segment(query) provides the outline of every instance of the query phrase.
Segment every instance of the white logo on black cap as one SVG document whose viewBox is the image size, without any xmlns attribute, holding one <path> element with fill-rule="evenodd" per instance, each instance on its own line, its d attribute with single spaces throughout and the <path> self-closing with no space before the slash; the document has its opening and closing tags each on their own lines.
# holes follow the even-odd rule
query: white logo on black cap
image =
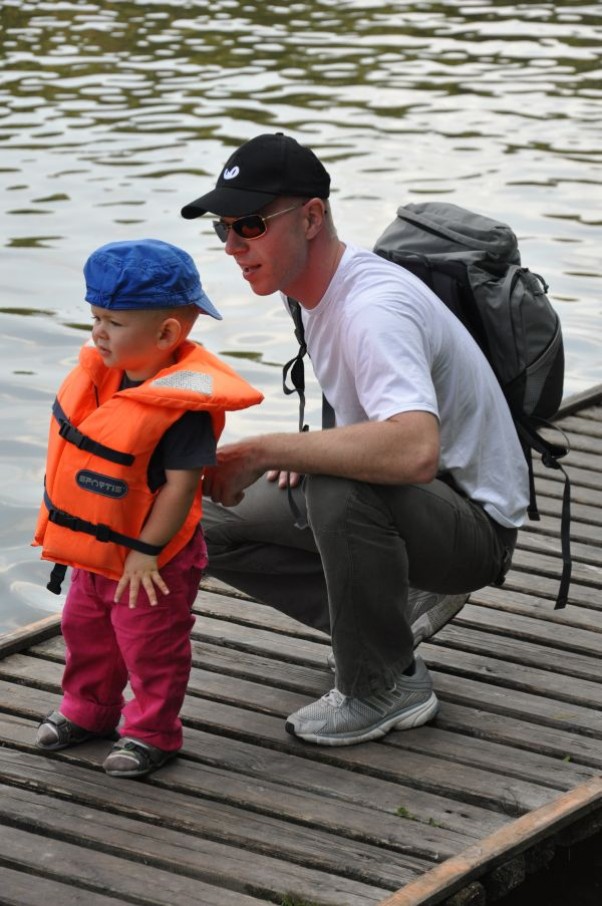
<svg viewBox="0 0 602 906">
<path fill-rule="evenodd" d="M 237 165 L 229 169 L 225 169 L 223 175 L 223 179 L 228 180 L 233 179 L 239 175 L 240 170 Z"/>
</svg>

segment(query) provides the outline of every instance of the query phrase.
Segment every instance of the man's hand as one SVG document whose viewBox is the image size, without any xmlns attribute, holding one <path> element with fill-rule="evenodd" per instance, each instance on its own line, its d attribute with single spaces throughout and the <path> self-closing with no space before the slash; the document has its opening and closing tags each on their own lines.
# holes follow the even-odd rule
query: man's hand
<svg viewBox="0 0 602 906">
<path fill-rule="evenodd" d="M 169 594 L 169 589 L 163 580 L 158 570 L 156 557 L 148 555 L 132 550 L 128 555 L 125 562 L 123 575 L 117 584 L 114 601 L 119 602 L 127 588 L 129 583 L 129 607 L 135 609 L 140 588 L 141 587 L 145 590 L 152 606 L 156 606 L 158 602 L 155 586 L 164 594 Z"/>
<path fill-rule="evenodd" d="M 243 499 L 245 489 L 255 482 L 263 473 L 264 469 L 255 464 L 255 458 L 252 451 L 252 445 L 246 441 L 225 445 L 219 448 L 217 454 L 217 465 L 205 469 L 203 480 L 203 493 L 216 503 L 220 503 L 227 507 L 236 506 Z"/>
<path fill-rule="evenodd" d="M 266 476 L 268 481 L 278 483 L 278 487 L 285 490 L 289 485 L 289 478 L 291 488 L 297 487 L 300 483 L 303 477 L 300 473 L 275 470 L 268 471 Z"/>
</svg>

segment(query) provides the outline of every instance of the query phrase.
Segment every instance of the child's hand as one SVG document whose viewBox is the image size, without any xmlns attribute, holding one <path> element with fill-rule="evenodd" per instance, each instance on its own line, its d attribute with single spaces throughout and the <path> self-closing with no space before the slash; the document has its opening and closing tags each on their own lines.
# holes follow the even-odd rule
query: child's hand
<svg viewBox="0 0 602 906">
<path fill-rule="evenodd" d="M 118 583 L 115 594 L 114 602 L 119 602 L 129 583 L 129 608 L 135 608 L 139 591 L 141 586 L 146 591 L 151 605 L 154 606 L 158 604 L 155 586 L 166 595 L 170 593 L 158 570 L 156 557 L 140 553 L 136 551 L 131 551 L 125 561 L 123 574 Z"/>
</svg>

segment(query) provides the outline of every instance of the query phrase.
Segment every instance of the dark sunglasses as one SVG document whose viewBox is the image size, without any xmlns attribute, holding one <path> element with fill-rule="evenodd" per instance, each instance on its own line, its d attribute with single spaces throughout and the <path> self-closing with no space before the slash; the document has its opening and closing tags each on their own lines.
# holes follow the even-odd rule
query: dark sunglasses
<svg viewBox="0 0 602 906">
<path fill-rule="evenodd" d="M 220 240 L 224 243 L 227 241 L 229 231 L 232 229 L 237 235 L 246 240 L 250 241 L 261 237 L 267 232 L 268 226 L 267 221 L 272 218 L 285 214 L 303 206 L 304 202 L 269 215 L 252 214 L 237 219 L 230 223 L 226 223 L 221 220 L 213 221 L 213 226 L 216 233 Z"/>
</svg>

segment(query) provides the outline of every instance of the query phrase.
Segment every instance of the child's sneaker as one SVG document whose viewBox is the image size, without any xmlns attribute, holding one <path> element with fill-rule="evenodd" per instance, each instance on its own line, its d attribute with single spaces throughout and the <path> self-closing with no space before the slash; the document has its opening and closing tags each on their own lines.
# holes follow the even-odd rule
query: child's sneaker
<svg viewBox="0 0 602 906">
<path fill-rule="evenodd" d="M 72 722 L 58 711 L 51 711 L 39 725 L 36 738 L 36 747 L 51 751 L 58 750 L 73 746 L 95 738 L 115 738 L 115 731 L 113 730 L 101 734 L 86 730 Z"/>
<path fill-rule="evenodd" d="M 177 751 L 165 751 L 140 740 L 128 737 L 124 737 L 113 746 L 103 765 L 105 772 L 110 776 L 126 778 L 135 778 L 147 775 L 161 767 L 168 761 L 177 755 Z"/>
</svg>

